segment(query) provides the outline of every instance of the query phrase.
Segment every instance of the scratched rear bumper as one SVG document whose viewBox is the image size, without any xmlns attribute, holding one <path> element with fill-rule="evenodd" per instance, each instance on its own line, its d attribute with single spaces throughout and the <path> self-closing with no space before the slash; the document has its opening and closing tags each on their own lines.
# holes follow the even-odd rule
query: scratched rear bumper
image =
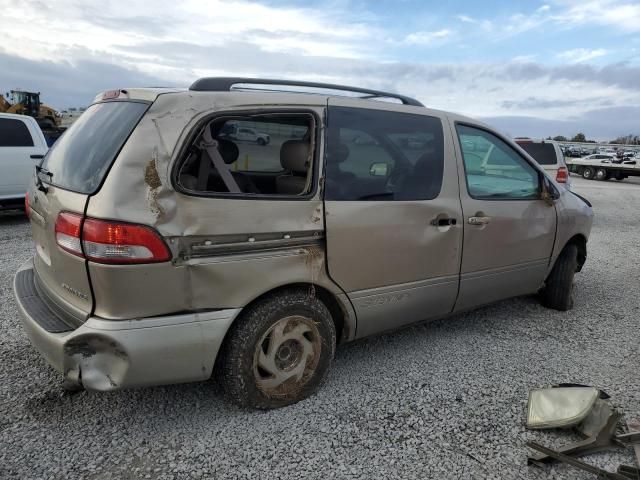
<svg viewBox="0 0 640 480">
<path fill-rule="evenodd" d="M 81 385 L 87 389 L 105 391 L 123 388 L 197 381 L 209 378 L 220 346 L 228 328 L 239 310 L 229 309 L 208 312 L 116 321 L 92 317 L 75 330 L 60 332 L 47 331 L 33 316 L 33 310 L 26 305 L 24 285 L 14 280 L 14 294 L 23 327 L 32 344 L 53 368 L 64 375 L 65 382 L 69 385 Z M 31 262 L 23 266 L 20 270 L 32 268 Z"/>
</svg>

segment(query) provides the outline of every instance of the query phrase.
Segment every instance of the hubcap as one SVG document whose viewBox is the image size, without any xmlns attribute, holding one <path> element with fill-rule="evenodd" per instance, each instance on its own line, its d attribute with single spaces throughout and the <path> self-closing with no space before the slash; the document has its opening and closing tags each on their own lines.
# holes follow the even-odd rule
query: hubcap
<svg viewBox="0 0 640 480">
<path fill-rule="evenodd" d="M 321 348 L 320 333 L 312 319 L 297 314 L 280 319 L 266 332 L 258 343 L 254 355 L 253 370 L 258 388 L 268 396 L 284 396 L 294 393 L 304 386 L 314 373 L 319 361 Z"/>
</svg>

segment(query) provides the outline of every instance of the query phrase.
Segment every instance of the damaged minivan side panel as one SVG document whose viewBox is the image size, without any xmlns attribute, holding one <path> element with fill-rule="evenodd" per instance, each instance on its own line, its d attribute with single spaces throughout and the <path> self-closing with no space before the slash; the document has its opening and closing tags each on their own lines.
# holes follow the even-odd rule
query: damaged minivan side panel
<svg viewBox="0 0 640 480">
<path fill-rule="evenodd" d="M 341 306 L 348 317 L 352 307 L 326 272 L 324 238 L 324 212 L 320 188 L 313 188 L 311 197 L 261 199 L 198 195 L 177 192 L 171 175 L 186 143 L 193 138 L 193 131 L 212 115 L 255 109 L 256 105 L 247 105 L 248 94 L 200 95 L 197 91 L 160 95 L 136 129 L 102 188 L 89 202 L 86 215 L 99 218 L 122 219 L 152 226 L 164 237 L 174 257 L 171 262 L 140 266 L 111 266 L 89 262 L 90 277 L 96 292 L 95 316 L 108 319 L 123 319 L 211 309 L 242 308 L 265 292 L 290 284 L 312 284 L 325 288 L 336 297 L 344 299 Z M 321 130 L 326 98 L 306 95 L 287 95 L 288 107 L 278 105 L 279 110 L 311 112 L 316 120 L 313 161 L 315 182 L 320 177 L 323 148 Z M 260 101 L 268 101 L 269 95 L 260 94 Z"/>
</svg>

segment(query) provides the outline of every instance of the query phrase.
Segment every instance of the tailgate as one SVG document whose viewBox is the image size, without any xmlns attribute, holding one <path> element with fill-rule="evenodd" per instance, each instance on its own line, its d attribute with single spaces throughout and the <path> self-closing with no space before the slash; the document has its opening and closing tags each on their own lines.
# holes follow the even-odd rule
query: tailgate
<svg viewBox="0 0 640 480">
<path fill-rule="evenodd" d="M 93 298 L 87 266 L 81 245 L 81 226 L 89 197 L 98 191 L 111 166 L 127 139 L 148 108 L 149 102 L 117 101 L 92 104 L 51 148 L 43 160 L 40 173 L 36 173 L 35 178 L 40 188 L 31 187 L 29 191 L 30 217 L 36 251 L 34 261 L 35 273 L 34 280 L 41 298 L 66 322 L 77 326 L 84 322 L 93 309 Z M 56 237 L 56 222 L 63 211 L 77 215 L 79 225 L 61 241 L 72 242 L 62 249 Z"/>
<path fill-rule="evenodd" d="M 33 238 L 36 250 L 34 261 L 36 287 L 46 303 L 68 323 L 76 326 L 83 322 L 91 311 L 93 305 L 90 286 L 84 259 L 69 253 L 59 248 L 56 242 L 55 223 L 59 213 L 63 211 L 83 212 L 88 196 L 50 186 L 47 193 L 33 188 L 29 193 L 30 215 Z"/>
</svg>

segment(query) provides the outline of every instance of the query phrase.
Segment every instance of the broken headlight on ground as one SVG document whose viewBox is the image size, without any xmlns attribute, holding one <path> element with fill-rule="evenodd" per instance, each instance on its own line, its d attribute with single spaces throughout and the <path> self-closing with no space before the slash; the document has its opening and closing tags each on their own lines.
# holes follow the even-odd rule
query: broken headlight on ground
<svg viewBox="0 0 640 480">
<path fill-rule="evenodd" d="M 577 425 L 589 414 L 599 396 L 599 390 L 593 387 L 566 387 L 562 388 L 550 388 L 533 390 L 530 393 L 527 411 L 527 428 L 533 429 L 556 428 L 564 428 Z"/>
<path fill-rule="evenodd" d="M 614 479 L 618 480 L 630 478 L 636 479 L 640 478 L 640 468 L 633 466 L 621 465 L 617 472 L 609 472 L 581 461 L 575 457 L 617 448 L 625 448 L 640 444 L 640 432 L 627 428 L 625 433 L 620 433 L 623 414 L 616 410 L 606 400 L 610 397 L 605 393 L 593 387 L 566 384 L 554 388 L 533 390 L 530 394 L 527 412 L 527 427 L 533 429 L 568 427 L 575 427 L 574 431 L 584 439 L 552 450 L 535 442 L 527 442 L 529 447 L 540 453 L 527 459 L 529 464 L 539 466 L 556 460 L 595 474 L 600 478 Z"/>
</svg>

